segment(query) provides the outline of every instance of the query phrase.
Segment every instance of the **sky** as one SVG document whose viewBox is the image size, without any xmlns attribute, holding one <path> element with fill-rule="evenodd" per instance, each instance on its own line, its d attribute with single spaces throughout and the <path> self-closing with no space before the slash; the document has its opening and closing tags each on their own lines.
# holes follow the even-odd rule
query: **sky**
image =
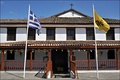
<svg viewBox="0 0 120 80">
<path fill-rule="evenodd" d="M 74 9 L 84 14 L 92 17 L 93 15 L 93 11 L 92 13 L 93 9 L 92 6 L 94 3 L 94 7 L 97 12 L 101 17 L 105 18 L 116 19 L 120 19 L 120 0 L 85 0 L 87 1 L 83 0 L 40 0 L 42 1 L 36 0 L 0 0 L 0 18 L 3 19 L 27 19 L 28 15 L 28 6 L 29 4 L 32 11 L 33 11 L 38 18 L 42 18 L 49 17 L 51 16 L 59 13 L 70 9 L 71 8 L 70 4 L 72 3 L 73 5 L 73 9 Z"/>
</svg>

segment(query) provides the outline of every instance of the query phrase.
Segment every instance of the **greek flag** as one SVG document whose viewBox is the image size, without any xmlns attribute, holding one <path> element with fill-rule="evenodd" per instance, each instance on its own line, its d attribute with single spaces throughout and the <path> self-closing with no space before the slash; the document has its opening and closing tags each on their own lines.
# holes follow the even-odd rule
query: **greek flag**
<svg viewBox="0 0 120 80">
<path fill-rule="evenodd" d="M 39 21 L 33 12 L 30 10 L 29 17 L 29 27 L 35 29 L 37 29 L 37 34 L 39 35 L 41 32 L 41 28 L 42 28 Z"/>
</svg>

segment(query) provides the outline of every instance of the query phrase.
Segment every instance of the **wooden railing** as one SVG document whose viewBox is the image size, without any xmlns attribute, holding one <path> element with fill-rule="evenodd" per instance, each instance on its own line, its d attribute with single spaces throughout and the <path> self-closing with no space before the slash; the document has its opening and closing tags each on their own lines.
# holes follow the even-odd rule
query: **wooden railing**
<svg viewBox="0 0 120 80">
<path fill-rule="evenodd" d="M 4 66 L 4 70 L 23 70 L 24 66 L 24 61 L 20 60 L 6 60 Z M 41 60 L 33 60 L 32 63 L 32 70 L 40 70 L 44 68 L 45 68 L 46 64 L 47 63 Z M 30 70 L 30 60 L 27 60 L 26 63 L 26 70 Z"/>
<path fill-rule="evenodd" d="M 99 70 L 103 70 L 101 69 L 105 70 L 103 69 L 110 70 L 116 70 L 117 68 L 118 67 L 120 70 L 120 59 L 119 62 L 118 60 L 119 64 L 117 67 L 117 65 L 116 60 L 99 60 L 98 63 Z M 23 70 L 24 64 L 23 66 L 24 61 L 20 60 L 5 60 L 4 65 L 4 70 Z M 70 69 L 74 71 L 76 69 L 74 68 L 75 66 L 77 70 L 88 70 L 88 60 L 76 60 L 72 62 L 71 61 L 71 66 L 72 68 Z M 41 60 L 33 60 L 32 63 L 32 70 L 39 70 L 45 68 L 45 67 L 47 63 Z M 96 70 L 96 61 L 94 60 L 90 60 L 90 70 Z M 30 70 L 30 62 L 28 59 L 26 62 L 26 70 Z M 49 69 L 49 70 L 53 69 L 51 68 L 52 66 L 52 62 L 49 62 L 48 66 L 51 66 Z M 1 67 L 1 62 L 0 65 Z M 75 64 L 77 65 L 74 65 Z"/>
<path fill-rule="evenodd" d="M 116 60 L 99 60 L 98 62 L 98 66 L 99 70 L 103 69 L 110 70 L 116 70 L 117 68 Z M 75 61 L 77 70 L 88 70 L 88 60 L 77 60 Z M 90 65 L 90 70 L 95 70 L 96 68 L 96 61 L 94 60 L 90 60 L 90 64 L 89 67 Z M 120 59 L 119 61 L 119 70 L 120 68 Z"/>
<path fill-rule="evenodd" d="M 118 68 L 120 71 L 120 59 L 119 62 Z"/>
</svg>

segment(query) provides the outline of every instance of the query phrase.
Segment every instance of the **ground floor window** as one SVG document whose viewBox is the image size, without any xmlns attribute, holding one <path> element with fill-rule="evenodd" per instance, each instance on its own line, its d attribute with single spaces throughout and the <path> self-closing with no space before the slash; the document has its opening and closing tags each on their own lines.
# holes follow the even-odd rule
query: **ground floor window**
<svg viewBox="0 0 120 80">
<path fill-rule="evenodd" d="M 108 50 L 108 51 L 107 55 L 108 59 L 115 59 L 115 50 Z"/>
<path fill-rule="evenodd" d="M 7 51 L 7 60 L 14 60 L 15 56 L 15 52 L 11 50 L 9 51 Z"/>
</svg>

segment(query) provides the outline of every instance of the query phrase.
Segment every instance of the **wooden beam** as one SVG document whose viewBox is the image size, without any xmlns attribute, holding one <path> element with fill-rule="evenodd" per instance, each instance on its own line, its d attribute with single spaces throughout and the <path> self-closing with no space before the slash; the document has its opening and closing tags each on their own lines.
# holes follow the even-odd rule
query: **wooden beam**
<svg viewBox="0 0 120 80">
<path fill-rule="evenodd" d="M 87 50 L 88 57 L 87 55 L 88 59 L 88 70 L 92 69 L 91 68 L 90 61 L 90 51 Z"/>
<path fill-rule="evenodd" d="M 119 55 L 118 51 L 120 50 L 116 49 L 116 66 L 117 64 L 116 69 L 119 70 Z"/>
<path fill-rule="evenodd" d="M 39 49 L 37 48 L 44 49 L 81 49 L 79 48 L 84 49 L 94 49 L 96 47 L 94 46 L 28 46 L 29 49 Z M 12 49 L 24 49 L 25 46 L 0 46 L 0 49 L 9 49 L 7 48 Z M 120 49 L 120 47 L 118 46 L 97 46 L 98 49 L 114 49 L 112 48 Z"/>
<path fill-rule="evenodd" d="M 30 70 L 32 70 L 32 51 L 30 51 Z"/>
<path fill-rule="evenodd" d="M 1 70 L 4 70 L 4 51 L 2 51 L 1 56 Z"/>
</svg>

